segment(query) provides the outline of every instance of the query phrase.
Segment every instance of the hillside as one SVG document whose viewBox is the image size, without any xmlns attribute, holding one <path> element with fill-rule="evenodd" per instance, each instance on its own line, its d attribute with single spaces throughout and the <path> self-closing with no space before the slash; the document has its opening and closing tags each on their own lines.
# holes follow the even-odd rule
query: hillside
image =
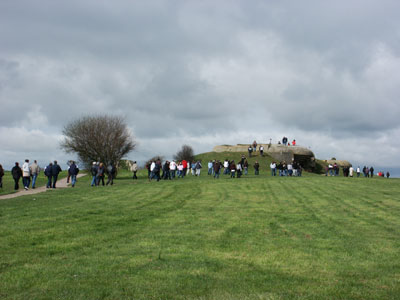
<svg viewBox="0 0 400 300">
<path fill-rule="evenodd" d="M 219 160 L 222 162 L 226 159 L 231 160 L 240 161 L 242 153 L 245 156 L 249 163 L 249 172 L 254 173 L 254 169 L 253 166 L 256 161 L 258 161 L 260 165 L 260 171 L 265 173 L 270 174 L 270 165 L 272 161 L 277 161 L 267 154 L 265 154 L 262 157 L 258 152 L 249 157 L 247 153 L 225 152 L 208 152 L 200 154 L 195 156 L 195 160 L 201 160 L 203 165 L 203 169 L 207 169 L 207 162 L 211 160 Z M 315 172 L 309 172 L 312 170 L 304 170 L 307 171 L 302 174 L 306 176 L 314 174 L 322 174 L 324 171 L 324 167 L 325 163 L 323 161 L 317 160 L 315 169 L 313 171 Z"/>
</svg>

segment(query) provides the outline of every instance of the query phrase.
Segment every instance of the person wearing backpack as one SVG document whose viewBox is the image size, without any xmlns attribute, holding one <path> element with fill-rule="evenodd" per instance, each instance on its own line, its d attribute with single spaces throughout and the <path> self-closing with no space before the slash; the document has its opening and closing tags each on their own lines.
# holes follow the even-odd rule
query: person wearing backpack
<svg viewBox="0 0 400 300">
<path fill-rule="evenodd" d="M 70 175 L 71 179 L 71 183 L 72 187 L 74 187 L 76 183 L 77 176 L 79 172 L 79 168 L 78 167 L 75 163 L 76 162 L 72 161 L 69 167 L 69 169 L 68 171 Z"/>
<path fill-rule="evenodd" d="M 52 186 L 52 165 L 54 165 L 50 162 L 48 166 L 45 167 L 44 174 L 47 178 L 48 180 L 46 186 L 46 188 L 51 188 Z"/>
<path fill-rule="evenodd" d="M 58 177 L 59 173 L 63 170 L 61 168 L 57 163 L 57 161 L 54 161 L 54 163 L 52 167 L 52 181 L 53 179 L 52 188 L 54 189 L 56 188 L 56 184 Z"/>
</svg>

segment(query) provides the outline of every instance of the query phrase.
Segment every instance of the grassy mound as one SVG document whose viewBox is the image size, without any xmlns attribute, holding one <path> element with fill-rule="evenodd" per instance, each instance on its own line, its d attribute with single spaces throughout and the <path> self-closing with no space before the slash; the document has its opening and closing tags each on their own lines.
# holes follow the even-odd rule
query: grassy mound
<svg viewBox="0 0 400 300">
<path fill-rule="evenodd" d="M 242 155 L 244 155 L 248 161 L 249 165 L 249 171 L 254 174 L 254 170 L 253 166 L 256 161 L 258 161 L 260 165 L 260 170 L 265 172 L 270 173 L 270 165 L 272 161 L 279 162 L 267 154 L 264 154 L 262 157 L 258 151 L 249 158 L 248 153 L 228 152 L 209 152 L 196 155 L 195 159 L 202 161 L 203 168 L 207 168 L 207 162 L 211 160 L 220 160 L 222 163 L 225 159 L 232 160 L 236 162 L 240 161 Z M 303 172 L 303 175 L 308 176 L 308 175 L 321 174 L 325 172 L 325 168 L 324 168 L 326 164 L 320 160 L 316 160 L 316 166 L 313 172 Z"/>
<path fill-rule="evenodd" d="M 42 194 L 0 201 L 0 299 L 300 299 L 396 299 L 400 293 L 400 213 L 399 180 L 313 176 L 297 178 L 266 176 L 267 170 L 259 176 L 249 175 L 240 179 L 224 177 L 216 180 L 204 173 L 199 177 L 189 176 L 183 179 L 169 181 L 149 182 L 142 170 L 137 181 L 133 181 L 128 173 L 121 172 L 114 186 L 91 188 L 89 177 L 80 179 L 74 189 L 54 190 Z"/>
</svg>

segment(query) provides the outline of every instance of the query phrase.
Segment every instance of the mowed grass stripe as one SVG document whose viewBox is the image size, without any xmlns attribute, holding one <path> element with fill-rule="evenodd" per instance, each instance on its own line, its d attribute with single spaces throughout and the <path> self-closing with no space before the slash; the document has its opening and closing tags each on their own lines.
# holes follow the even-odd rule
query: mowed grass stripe
<svg viewBox="0 0 400 300">
<path fill-rule="evenodd" d="M 253 175 L 239 179 L 229 179 L 223 175 L 218 181 L 203 173 L 199 179 L 191 176 L 182 180 L 155 182 L 148 182 L 142 172 L 139 181 L 132 181 L 129 173 L 121 173 L 113 187 L 89 187 L 90 178 L 79 180 L 77 188 L 37 195 L 35 201 L 30 197 L 0 203 L 0 251 L 2 259 L 0 266 L 0 294 L 2 298 L 23 299 L 27 298 L 108 299 L 124 298 L 145 299 L 275 299 L 299 298 L 374 299 L 395 299 L 399 292 L 399 221 L 396 215 L 399 199 L 395 180 L 330 178 L 315 175 L 304 178 L 277 178 Z M 373 205 L 374 197 L 384 195 L 381 201 Z M 372 186 L 372 192 L 365 191 L 368 185 Z"/>
</svg>

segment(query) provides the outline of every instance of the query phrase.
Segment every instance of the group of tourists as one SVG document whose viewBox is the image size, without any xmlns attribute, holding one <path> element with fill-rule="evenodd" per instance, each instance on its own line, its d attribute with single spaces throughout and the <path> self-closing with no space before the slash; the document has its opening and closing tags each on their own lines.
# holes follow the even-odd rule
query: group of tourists
<svg viewBox="0 0 400 300">
<path fill-rule="evenodd" d="M 252 145 L 249 145 L 248 150 L 249 157 L 251 157 L 254 151 L 255 154 L 257 150 L 257 143 L 255 140 Z M 264 147 L 265 146 L 261 145 L 259 147 L 260 156 L 264 156 Z"/>
<path fill-rule="evenodd" d="M 145 167 L 148 173 L 148 178 L 150 181 L 170 180 L 177 178 L 183 178 L 188 175 L 196 176 L 200 176 L 202 167 L 202 160 L 197 160 L 189 161 L 184 159 L 180 161 L 166 160 L 163 164 L 160 158 L 147 162 Z M 228 175 L 232 178 L 239 178 L 243 175 L 248 175 L 249 171 L 249 164 L 245 154 L 237 161 L 225 159 L 224 161 L 216 160 L 210 160 L 207 165 L 208 175 L 218 179 L 221 173 L 224 175 Z M 31 164 L 27 158 L 21 167 L 17 161 L 11 171 L 11 174 L 14 180 L 14 189 L 18 191 L 21 177 L 25 191 L 30 188 L 35 189 L 37 179 L 41 169 L 36 160 Z M 101 162 L 93 162 L 89 172 L 92 175 L 91 186 L 94 187 L 101 185 L 112 185 L 117 173 L 117 168 L 115 164 L 111 162 L 108 166 Z M 295 177 L 302 176 L 303 169 L 300 163 L 293 159 L 291 162 L 282 161 L 278 163 L 274 161 L 269 164 L 271 176 L 291 176 Z M 55 188 L 61 168 L 56 161 L 49 163 L 43 170 L 47 180 L 46 188 Z M 358 166 L 355 170 L 352 166 L 348 167 L 342 167 L 344 177 L 360 177 L 362 173 L 366 177 L 374 177 L 374 168 L 365 166 L 362 169 Z M 79 168 L 75 161 L 68 161 L 68 172 L 67 183 L 71 182 L 72 188 L 76 185 Z M 340 166 L 336 163 L 326 165 L 325 176 L 339 176 Z M 132 178 L 137 181 L 138 163 L 135 161 L 129 165 L 130 170 L 133 174 Z M 249 158 L 257 149 L 257 142 L 255 141 L 249 147 Z M 260 163 L 256 160 L 253 166 L 255 175 L 260 175 Z M 3 188 L 3 183 L 4 169 L 0 163 L 0 188 Z M 390 177 L 390 172 L 377 172 L 378 177 Z M 288 140 L 286 136 L 282 140 L 282 144 L 286 145 Z M 264 149 L 260 146 L 259 150 L 262 157 Z M 105 178 L 106 174 L 109 178 L 105 184 Z M 297 145 L 294 139 L 291 145 Z"/>
<path fill-rule="evenodd" d="M 374 169 L 371 165 L 371 167 L 364 166 L 362 170 L 359 165 L 355 170 L 351 165 L 350 167 L 346 166 L 344 166 L 343 168 L 342 166 L 343 172 L 343 176 L 346 177 L 353 177 L 355 176 L 360 177 L 362 173 L 364 177 L 371 177 L 371 179 L 374 175 Z M 337 163 L 331 164 L 331 163 L 326 166 L 325 172 L 325 176 L 339 176 L 340 171 L 340 167 Z M 385 172 L 381 171 L 376 174 L 380 177 L 385 177 Z M 386 173 L 386 177 L 388 178 L 390 177 L 390 173 L 388 170 Z"/>
<path fill-rule="evenodd" d="M 101 182 L 102 186 L 107 185 L 113 185 L 113 181 L 115 178 L 117 171 L 116 165 L 115 164 L 111 162 L 107 167 L 101 162 L 93 162 L 91 168 L 90 167 L 90 172 L 92 176 L 91 187 L 95 187 L 100 185 Z M 105 179 L 105 175 L 108 175 L 107 179 L 107 183 L 105 185 L 104 177 Z"/>
<path fill-rule="evenodd" d="M 14 182 L 14 189 L 17 190 L 19 189 L 19 183 L 21 178 L 25 190 L 29 190 L 29 188 L 36 189 L 36 182 L 41 170 L 36 159 L 31 165 L 29 159 L 26 159 L 21 168 L 19 162 L 15 162 L 14 166 L 11 170 L 11 174 L 13 178 Z M 47 188 L 56 188 L 56 184 L 58 176 L 61 171 L 60 167 L 57 163 L 57 161 L 55 161 L 44 168 L 44 174 L 48 177 Z M 2 178 L 4 175 L 4 169 L 0 164 L 0 188 L 3 188 L 2 182 Z"/>
<path fill-rule="evenodd" d="M 283 144 L 285 146 L 296 146 L 296 141 L 297 140 L 293 139 L 291 144 L 290 142 L 286 136 L 285 136 L 282 138 L 282 143 L 281 142 L 281 141 L 278 141 L 278 145 L 279 144 Z"/>
<path fill-rule="evenodd" d="M 186 160 L 178 161 L 173 160 L 171 161 L 166 160 L 163 165 L 160 159 L 148 162 L 145 167 L 148 172 L 148 176 L 149 180 L 156 180 L 158 181 L 162 179 L 166 180 L 170 180 L 176 178 L 183 178 L 191 173 L 194 176 L 200 176 L 202 165 L 200 160 L 191 162 Z M 135 177 L 136 172 L 133 176 Z"/>
<path fill-rule="evenodd" d="M 202 167 L 202 162 L 199 160 L 191 162 L 186 160 L 178 161 L 173 160 L 162 163 L 160 158 L 146 163 L 145 167 L 148 172 L 148 179 L 158 181 L 162 179 L 167 180 L 171 180 L 175 178 L 183 178 L 188 175 L 200 176 Z M 210 160 L 207 165 L 208 175 L 217 179 L 221 175 L 228 175 L 232 178 L 239 178 L 243 175 L 248 175 L 249 171 L 249 164 L 247 159 L 243 154 L 240 160 L 237 161 L 225 159 L 225 161 L 215 160 Z M 284 161 L 277 163 L 275 161 L 270 164 L 271 176 L 302 176 L 302 167 L 299 162 L 294 161 L 288 164 Z M 259 175 L 260 169 L 260 163 L 256 160 L 253 166 L 255 175 Z M 136 174 L 137 166 L 135 163 L 130 170 L 134 172 L 133 179 L 137 179 Z"/>
</svg>

